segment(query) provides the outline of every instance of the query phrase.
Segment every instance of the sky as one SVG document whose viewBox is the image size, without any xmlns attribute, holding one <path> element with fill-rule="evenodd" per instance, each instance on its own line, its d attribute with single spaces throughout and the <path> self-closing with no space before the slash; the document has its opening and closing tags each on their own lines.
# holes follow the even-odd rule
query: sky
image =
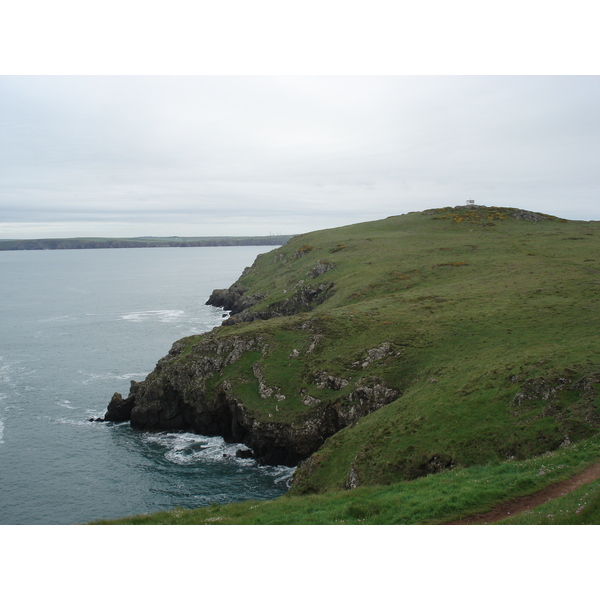
<svg viewBox="0 0 600 600">
<path fill-rule="evenodd" d="M 0 238 L 168 235 L 259 235 L 300 233 L 437 207 L 462 205 L 471 197 L 477 204 L 518 207 L 578 220 L 600 220 L 600 76 L 373 76 L 0 76 Z"/>
<path fill-rule="evenodd" d="M 549 8 L 542 14 L 527 0 L 517 3 L 518 21 L 509 16 L 510 1 L 490 16 L 470 3 L 429 3 L 424 9 L 410 9 L 403 20 L 375 0 L 362 12 L 359 3 L 317 3 L 319 20 L 306 11 L 283 13 L 279 3 L 212 5 L 195 19 L 181 19 L 178 0 L 169 12 L 148 8 L 141 12 L 128 0 L 115 4 L 118 20 L 107 10 L 84 14 L 78 3 L 58 2 L 19 9 L 0 25 L 0 239 L 91 236 L 176 236 L 296 234 L 437 207 L 460 205 L 473 198 L 477 204 L 516 207 L 579 220 L 600 220 L 600 78 L 587 61 L 578 69 L 565 60 L 567 47 L 588 58 L 593 21 L 582 17 L 575 0 L 570 13 Z M 463 25 L 464 16 L 487 23 L 483 30 Z M 85 17 L 96 26 L 76 29 L 71 21 Z M 571 30 L 573 22 L 584 28 L 584 36 Z M 274 20 L 287 26 L 274 28 Z"/>
</svg>

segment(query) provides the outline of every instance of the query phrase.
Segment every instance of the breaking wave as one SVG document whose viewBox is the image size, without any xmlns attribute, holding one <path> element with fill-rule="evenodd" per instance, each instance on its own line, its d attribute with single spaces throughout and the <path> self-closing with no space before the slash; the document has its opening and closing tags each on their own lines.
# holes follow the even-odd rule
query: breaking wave
<svg viewBox="0 0 600 600">
<path fill-rule="evenodd" d="M 164 432 L 166 433 L 144 433 L 143 436 L 146 443 L 158 445 L 164 449 L 164 457 L 167 461 L 179 465 L 188 465 L 198 463 L 207 463 L 230 462 L 236 463 L 241 466 L 256 465 L 256 461 L 251 458 L 242 458 L 235 455 L 240 450 L 250 450 L 242 443 L 227 443 L 222 437 L 216 436 L 212 437 L 189 433 Z M 257 467 L 274 478 L 275 483 L 289 482 L 296 467 L 262 465 Z"/>
<path fill-rule="evenodd" d="M 144 311 L 129 313 L 121 316 L 121 319 L 137 322 L 152 320 L 169 323 L 176 321 L 181 320 L 185 313 L 183 310 L 155 310 L 151 311 Z"/>
</svg>

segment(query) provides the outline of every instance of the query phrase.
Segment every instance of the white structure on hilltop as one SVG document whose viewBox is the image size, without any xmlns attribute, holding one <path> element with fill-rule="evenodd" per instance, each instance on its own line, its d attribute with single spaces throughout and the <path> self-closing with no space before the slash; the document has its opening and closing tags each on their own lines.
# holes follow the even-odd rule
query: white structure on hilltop
<svg viewBox="0 0 600 600">
<path fill-rule="evenodd" d="M 466 205 L 469 206 L 473 206 L 475 202 L 473 199 L 469 199 L 466 201 Z"/>
</svg>

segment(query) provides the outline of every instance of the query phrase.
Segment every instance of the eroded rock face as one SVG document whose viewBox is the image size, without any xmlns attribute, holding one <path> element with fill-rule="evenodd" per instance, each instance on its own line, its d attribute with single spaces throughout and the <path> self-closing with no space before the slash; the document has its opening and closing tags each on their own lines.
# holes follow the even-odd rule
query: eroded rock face
<svg viewBox="0 0 600 600">
<path fill-rule="evenodd" d="M 367 377 L 359 380 L 354 387 L 353 391 L 349 394 L 346 401 L 339 403 L 337 410 L 339 422 L 344 427 L 354 423 L 359 419 L 392 402 L 400 396 L 398 390 L 388 387 L 385 381 L 378 377 Z"/>
<path fill-rule="evenodd" d="M 266 297 L 266 294 L 261 295 L 259 294 L 245 295 L 248 290 L 244 287 L 236 284 L 227 289 L 215 289 L 207 300 L 206 305 L 218 307 L 230 311 L 231 316 L 240 313 L 252 307 Z"/>
<path fill-rule="evenodd" d="M 206 435 L 220 435 L 227 441 L 243 443 L 252 449 L 255 457 L 262 463 L 294 466 L 317 450 L 329 436 L 397 398 L 400 392 L 391 388 L 380 378 L 363 378 L 351 386 L 344 380 L 320 373 L 324 383 L 333 390 L 348 386 L 348 394 L 334 401 L 326 402 L 307 396 L 298 398 L 308 409 L 290 421 L 278 420 L 277 413 L 258 413 L 249 409 L 237 394 L 231 382 L 223 379 L 217 387 L 206 384 L 215 375 L 222 376 L 226 367 L 241 359 L 248 351 L 257 351 L 264 355 L 268 350 L 267 341 L 258 335 L 234 336 L 222 338 L 210 333 L 204 335 L 196 346 L 186 350 L 190 355 L 181 360 L 187 346 L 181 342 L 174 344 L 168 355 L 159 361 L 154 371 L 142 382 L 131 382 L 130 394 L 125 400 L 118 394 L 114 395 L 104 419 L 109 421 L 130 419 L 132 428 L 143 430 L 184 430 Z M 276 410 L 285 403 L 287 394 L 266 380 L 259 365 L 255 363 L 249 376 L 257 379 L 260 397 L 270 401 L 277 400 Z"/>
<path fill-rule="evenodd" d="M 105 415 L 104 420 L 115 422 L 122 422 L 129 421 L 131 417 L 131 412 L 133 408 L 133 402 L 130 398 L 124 399 L 120 393 L 115 392 L 109 404 L 108 409 Z M 136 383 L 132 381 L 131 384 Z"/>
<path fill-rule="evenodd" d="M 238 281 L 227 289 L 214 289 L 206 303 L 206 304 L 230 311 L 229 318 L 222 322 L 225 326 L 257 320 L 265 320 L 275 317 L 289 316 L 302 312 L 309 311 L 321 304 L 332 295 L 335 286 L 333 282 L 317 284 L 306 283 L 304 279 L 298 281 L 292 288 L 293 292 L 290 296 L 282 300 L 269 304 L 265 309 L 258 311 L 250 311 L 254 306 L 268 297 L 269 293 L 259 294 L 248 294 L 249 288 L 239 282 L 250 272 L 253 267 L 247 267 Z M 335 267 L 335 263 L 326 259 L 320 259 L 306 275 L 307 279 L 314 280 Z M 308 246 L 300 249 L 294 257 L 302 256 L 313 248 Z M 286 262 L 285 256 L 280 253 L 275 255 L 275 262 L 282 261 Z"/>
<path fill-rule="evenodd" d="M 544 214 L 520 209 L 515 209 L 511 214 L 511 216 L 519 220 L 523 220 L 531 222 L 538 222 L 546 220 L 550 218 L 549 216 Z"/>
<path fill-rule="evenodd" d="M 597 394 L 595 386 L 600 383 L 600 373 L 584 375 L 566 372 L 562 376 L 550 378 L 538 377 L 525 380 L 521 386 L 520 390 L 513 398 L 511 404 L 518 412 L 540 404 L 542 408 L 541 417 L 551 416 L 557 420 L 568 435 L 574 425 L 570 418 L 570 412 L 576 412 L 591 427 L 598 427 L 600 423 L 600 411 L 597 407 L 596 398 Z M 569 393 L 576 395 L 577 399 L 568 398 Z"/>
<path fill-rule="evenodd" d="M 249 309 L 268 296 L 256 294 L 248 297 L 244 296 L 238 297 L 233 302 L 229 302 L 228 290 L 215 290 L 206 304 L 225 308 L 231 311 L 229 319 L 225 320 L 222 324 L 226 326 L 257 320 L 265 320 L 275 317 L 291 316 L 300 312 L 309 311 L 325 301 L 332 294 L 334 287 L 334 282 L 324 283 L 317 286 L 306 284 L 302 281 L 302 285 L 288 298 L 271 304 L 264 310 L 251 312 Z M 220 302 L 227 302 L 226 306 Z"/>
<path fill-rule="evenodd" d="M 321 260 L 305 275 L 309 278 L 316 278 L 330 270 L 334 268 L 335 264 L 328 260 Z"/>
<path fill-rule="evenodd" d="M 339 390 L 343 388 L 348 385 L 348 381 L 340 377 L 333 376 L 328 373 L 323 371 L 324 372 L 318 372 L 313 375 L 314 381 L 318 389 L 322 389 L 327 388 L 334 390 Z"/>
</svg>

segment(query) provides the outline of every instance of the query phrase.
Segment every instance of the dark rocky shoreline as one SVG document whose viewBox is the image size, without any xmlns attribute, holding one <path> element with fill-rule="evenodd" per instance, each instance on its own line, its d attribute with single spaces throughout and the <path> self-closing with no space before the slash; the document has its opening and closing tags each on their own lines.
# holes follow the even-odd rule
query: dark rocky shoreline
<svg viewBox="0 0 600 600">
<path fill-rule="evenodd" d="M 333 403 L 311 403 L 308 396 L 305 403 L 311 409 L 289 422 L 283 422 L 268 416 L 256 416 L 233 391 L 233 386 L 226 380 L 213 389 L 208 389 L 207 380 L 223 371 L 225 367 L 236 362 L 247 352 L 253 350 L 268 352 L 268 344 L 259 336 L 232 336 L 222 339 L 208 332 L 184 359 L 180 360 L 185 347 L 181 341 L 174 344 L 168 355 L 159 361 L 154 371 L 142 382 L 132 381 L 129 395 L 125 398 L 115 392 L 103 420 L 117 422 L 130 421 L 133 428 L 144 431 L 184 430 L 204 435 L 219 435 L 229 442 L 242 443 L 251 448 L 254 456 L 262 464 L 295 466 L 318 449 L 328 437 L 362 417 L 395 400 L 400 395 L 400 391 L 389 388 L 384 381 L 374 377 L 359 380 L 343 400 Z M 325 385 L 333 389 L 342 384 L 335 378 L 320 374 Z M 257 379 L 266 387 L 259 372 L 254 368 Z"/>
</svg>

